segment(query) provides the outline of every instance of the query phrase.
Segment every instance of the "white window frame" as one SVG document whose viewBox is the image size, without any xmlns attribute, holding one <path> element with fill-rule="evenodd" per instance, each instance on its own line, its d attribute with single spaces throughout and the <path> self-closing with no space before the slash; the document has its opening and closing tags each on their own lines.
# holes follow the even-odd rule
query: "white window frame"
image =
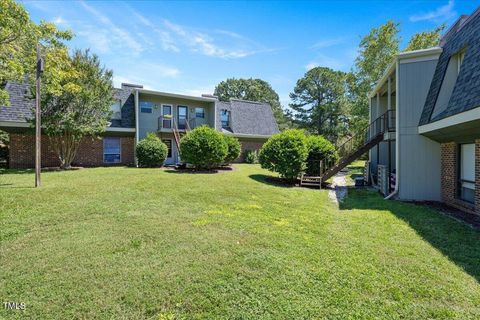
<svg viewBox="0 0 480 320">
<path fill-rule="evenodd" d="M 173 105 L 169 104 L 162 104 L 161 107 L 162 126 L 162 128 L 168 129 L 172 129 L 173 127 L 173 122 L 172 124 L 173 118 L 173 114 L 174 110 L 173 109 Z M 163 125 L 163 121 L 169 121 L 163 118 L 165 116 L 164 113 L 164 107 L 169 107 L 170 109 L 170 113 L 171 119 L 169 120 L 170 122 L 170 126 L 171 127 L 167 128 Z"/>
<path fill-rule="evenodd" d="M 108 164 L 117 164 L 122 163 L 122 147 L 121 138 L 119 137 L 104 137 L 102 140 L 103 146 L 102 153 L 103 163 Z M 109 140 L 107 139 L 114 139 L 118 140 L 119 144 L 119 161 L 117 162 L 109 162 L 105 161 L 105 154 L 106 156 L 105 149 L 105 140 Z M 109 154 L 113 154 L 111 153 L 106 153 Z"/>
<path fill-rule="evenodd" d="M 231 124 L 231 111 L 226 109 L 221 109 L 220 116 L 221 127 L 224 128 L 229 128 Z M 225 111 L 228 116 L 228 126 L 224 126 L 223 123 L 222 116 Z"/>
<path fill-rule="evenodd" d="M 476 154 L 476 147 L 475 143 L 468 143 L 464 144 L 459 144 L 458 147 L 459 148 L 458 153 L 458 187 L 459 185 L 458 195 L 461 200 L 471 202 L 461 197 L 463 188 L 475 191 L 475 172 L 476 158 L 475 160 Z M 474 149 L 468 151 L 473 151 L 473 163 L 467 163 L 471 167 L 465 168 L 465 156 L 463 147 L 468 147 Z M 465 169 L 470 169 L 468 173 L 464 173 Z M 467 156 L 472 156 L 472 154 L 468 153 Z"/>
</svg>

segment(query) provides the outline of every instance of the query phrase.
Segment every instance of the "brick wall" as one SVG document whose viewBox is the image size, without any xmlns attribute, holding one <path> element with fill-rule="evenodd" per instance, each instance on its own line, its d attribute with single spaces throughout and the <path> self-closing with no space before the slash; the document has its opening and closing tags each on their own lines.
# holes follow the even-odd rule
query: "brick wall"
<svg viewBox="0 0 480 320">
<path fill-rule="evenodd" d="M 244 160 L 246 151 L 255 150 L 260 150 L 263 145 L 266 141 L 267 140 L 255 140 L 239 139 L 239 140 L 241 144 L 241 153 L 240 158 L 235 161 L 236 162 L 243 162 Z"/>
<path fill-rule="evenodd" d="M 441 144 L 441 170 L 442 178 L 441 176 L 442 201 L 446 204 L 471 213 L 480 214 L 480 139 L 475 141 L 475 157 L 476 161 L 475 166 L 475 189 L 475 205 L 464 201 L 458 198 L 458 144 L 453 142 Z"/>
<path fill-rule="evenodd" d="M 456 196 L 457 182 L 457 147 L 456 143 L 453 142 L 449 143 L 445 143 L 441 144 L 441 175 L 442 173 L 441 181 L 442 201 L 446 203 L 452 204 L 454 201 Z"/>
<path fill-rule="evenodd" d="M 12 133 L 10 136 L 10 168 L 33 168 L 35 164 L 35 136 L 32 134 L 18 134 Z M 103 163 L 103 142 L 102 138 L 84 138 L 81 142 L 76 156 L 73 163 L 74 166 L 104 166 L 109 164 Z M 50 144 L 48 137 L 42 135 L 42 167 L 52 167 L 59 166 L 59 161 L 57 156 Z M 121 160 L 123 165 L 129 165 L 134 163 L 134 137 L 121 137 Z"/>
</svg>

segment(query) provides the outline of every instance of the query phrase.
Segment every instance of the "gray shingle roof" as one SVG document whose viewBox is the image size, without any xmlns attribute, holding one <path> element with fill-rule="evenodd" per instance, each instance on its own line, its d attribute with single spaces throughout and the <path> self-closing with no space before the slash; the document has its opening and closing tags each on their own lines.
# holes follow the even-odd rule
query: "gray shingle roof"
<svg viewBox="0 0 480 320">
<path fill-rule="evenodd" d="M 0 106 L 0 121 L 25 122 L 33 116 L 34 100 L 30 98 L 31 94 L 28 84 L 23 84 L 12 82 L 7 82 L 5 89 L 9 92 L 10 106 Z M 131 128 L 135 127 L 135 115 L 133 90 L 142 86 L 122 84 L 122 88 L 116 88 L 114 94 L 115 98 L 121 100 L 121 110 L 122 118 L 117 120 L 111 120 L 111 127 Z"/>
<path fill-rule="evenodd" d="M 469 110 L 480 106 L 480 7 L 471 16 L 467 18 L 463 17 L 455 24 L 442 40 L 442 44 L 443 51 L 440 55 L 420 120 L 419 126 L 435 121 Z M 466 47 L 464 60 L 451 96 L 446 109 L 442 112 L 434 117 L 432 117 L 436 102 L 451 56 L 455 54 Z"/>
<path fill-rule="evenodd" d="M 12 82 L 8 82 L 5 87 L 6 90 L 9 94 L 10 106 L 0 106 L 0 121 L 23 122 L 27 122 L 28 119 L 32 117 L 32 112 L 34 105 L 34 100 L 30 98 L 31 96 L 28 84 L 23 84 Z"/>
<path fill-rule="evenodd" d="M 228 131 L 234 134 L 261 135 L 271 135 L 279 132 L 278 126 L 275 119 L 270 105 L 266 103 L 261 103 L 243 100 L 231 99 L 230 102 L 216 101 L 217 122 L 216 125 L 217 129 L 221 129 L 221 120 L 220 118 L 221 110 L 228 110 L 231 112 L 230 127 Z"/>
</svg>

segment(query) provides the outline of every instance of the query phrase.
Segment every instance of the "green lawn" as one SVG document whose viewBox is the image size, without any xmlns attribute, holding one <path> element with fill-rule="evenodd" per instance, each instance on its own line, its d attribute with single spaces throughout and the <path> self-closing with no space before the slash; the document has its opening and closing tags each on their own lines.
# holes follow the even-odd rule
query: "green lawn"
<svg viewBox="0 0 480 320">
<path fill-rule="evenodd" d="M 328 191 L 276 186 L 264 180 L 270 174 L 254 165 L 236 165 L 234 171 L 215 174 L 182 174 L 160 169 L 112 168 L 85 169 L 76 171 L 43 173 L 43 188 L 34 190 L 32 172 L 4 172 L 0 176 L 0 301 L 25 302 L 26 311 L 7 311 L 0 308 L 0 318 L 67 319 L 190 319 L 194 318 L 217 319 L 417 319 L 437 318 L 480 319 L 480 232 L 426 208 L 385 200 L 372 191 L 351 191 L 340 209 L 328 199 Z"/>
</svg>

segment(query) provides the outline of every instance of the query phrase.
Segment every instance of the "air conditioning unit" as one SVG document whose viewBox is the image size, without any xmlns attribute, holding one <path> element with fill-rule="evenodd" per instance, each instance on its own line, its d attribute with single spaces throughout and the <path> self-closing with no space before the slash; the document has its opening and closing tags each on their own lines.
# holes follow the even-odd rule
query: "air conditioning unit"
<svg viewBox="0 0 480 320">
<path fill-rule="evenodd" d="M 389 191 L 389 185 L 390 181 L 388 173 L 388 166 L 382 165 L 378 165 L 377 167 L 378 181 L 378 187 L 380 191 L 384 196 L 388 195 Z"/>
</svg>

